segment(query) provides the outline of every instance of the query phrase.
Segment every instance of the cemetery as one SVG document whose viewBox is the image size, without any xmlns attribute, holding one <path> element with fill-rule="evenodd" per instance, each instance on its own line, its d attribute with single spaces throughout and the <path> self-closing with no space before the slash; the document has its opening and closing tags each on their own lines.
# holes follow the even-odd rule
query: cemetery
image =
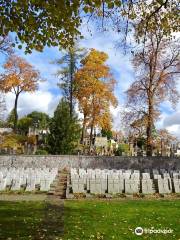
<svg viewBox="0 0 180 240">
<path fill-rule="evenodd" d="M 180 70 L 179 5 L 177 0 L 113 0 L 70 0 L 62 1 L 38 0 L 1 0 L 0 5 L 0 240 L 170 240 L 180 240 L 180 89 L 179 79 Z"/>
<path fill-rule="evenodd" d="M 87 198 L 98 195 L 102 195 L 108 198 L 120 194 L 131 195 L 140 193 L 145 195 L 150 194 L 152 195 L 156 193 L 163 194 L 180 194 L 180 171 L 178 167 L 178 159 L 169 160 L 169 165 L 167 165 L 168 160 L 164 159 L 164 166 L 159 163 L 158 167 L 156 158 L 148 160 L 147 158 L 145 165 L 142 164 L 141 158 L 136 158 L 133 162 L 137 161 L 134 168 L 131 164 L 132 159 L 119 157 L 118 159 L 115 157 L 108 160 L 114 163 L 111 167 L 107 159 L 102 157 L 97 159 L 93 157 L 85 157 L 69 156 L 42 157 L 44 156 L 39 157 L 11 156 L 0 156 L 0 192 L 14 191 L 29 192 L 45 192 L 50 195 L 55 195 L 64 198 L 73 198 L 74 195 L 80 194 L 84 194 Z M 117 166 L 124 163 L 126 160 L 126 168 L 120 168 Z M 97 165 L 93 165 L 95 161 Z"/>
<path fill-rule="evenodd" d="M 97 169 L 90 169 L 84 170 L 86 169 L 71 169 L 69 185 L 70 192 L 75 193 L 85 193 L 88 197 L 88 193 L 95 194 L 103 194 L 109 196 L 116 194 L 124 193 L 128 195 L 129 194 L 133 194 L 137 193 L 148 194 L 158 193 L 163 194 L 180 193 L 180 171 L 172 171 L 168 173 L 165 169 L 160 169 L 160 171 L 153 169 L 152 172 L 148 169 L 141 173 L 139 170 L 121 170 L 123 169 L 117 170 L 113 170 L 103 169 L 105 170 Z"/>
<path fill-rule="evenodd" d="M 179 224 L 178 224 L 180 204 L 179 198 L 180 194 L 180 179 L 179 160 L 175 158 L 171 159 L 160 159 L 158 164 L 157 158 L 148 158 L 144 163 L 142 158 L 137 158 L 111 157 L 108 162 L 108 157 L 78 156 L 69 155 L 65 156 L 17 156 L 0 156 L 0 239 L 61 239 L 65 240 L 70 239 L 79 239 L 83 240 L 88 239 L 113 239 L 117 240 L 122 239 L 138 239 L 133 230 L 138 226 L 166 228 L 170 229 L 169 220 L 170 218 L 173 225 L 173 234 L 170 239 L 178 239 L 180 236 Z M 163 235 L 154 234 L 152 239 L 165 239 Z"/>
</svg>

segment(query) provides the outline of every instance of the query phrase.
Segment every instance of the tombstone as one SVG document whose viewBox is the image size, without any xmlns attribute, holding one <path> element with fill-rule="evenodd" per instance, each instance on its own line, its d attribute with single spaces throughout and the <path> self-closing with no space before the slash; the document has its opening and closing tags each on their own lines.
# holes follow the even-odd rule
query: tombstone
<svg viewBox="0 0 180 240">
<path fill-rule="evenodd" d="M 173 179 L 179 179 L 180 178 L 180 174 L 176 172 L 174 172 L 173 175 Z"/>
<path fill-rule="evenodd" d="M 142 173 L 142 178 L 145 179 L 150 179 L 150 173 Z"/>
<path fill-rule="evenodd" d="M 85 192 L 84 187 L 84 183 L 83 179 L 79 178 L 77 179 L 72 179 L 71 183 L 72 185 L 72 189 L 73 193 L 84 193 Z"/>
<path fill-rule="evenodd" d="M 140 179 L 140 173 L 136 173 L 138 172 L 131 174 L 130 178 L 133 179 L 137 180 Z"/>
<path fill-rule="evenodd" d="M 170 178 L 170 174 L 168 173 L 163 173 L 163 177 L 166 178 Z"/>
<path fill-rule="evenodd" d="M 126 173 L 123 173 L 123 178 L 126 179 L 130 179 L 131 175 L 132 174 L 128 172 L 124 172 Z"/>
<path fill-rule="evenodd" d="M 162 179 L 162 176 L 158 174 L 155 174 L 153 175 L 154 179 Z"/>
<path fill-rule="evenodd" d="M 4 191 L 6 188 L 6 183 L 5 179 L 0 179 L 0 191 Z"/>
<path fill-rule="evenodd" d="M 158 185 L 158 190 L 160 194 L 167 194 L 172 192 L 171 186 L 170 183 L 170 179 L 157 179 Z"/>
<path fill-rule="evenodd" d="M 142 193 L 145 194 L 151 194 L 155 193 L 154 185 L 153 184 L 153 180 L 151 179 L 145 178 L 147 179 L 142 179 Z"/>
<path fill-rule="evenodd" d="M 16 191 L 20 190 L 21 186 L 20 182 L 20 178 L 18 176 L 12 180 L 11 190 Z"/>
<path fill-rule="evenodd" d="M 51 181 L 45 178 L 43 179 L 41 179 L 40 182 L 40 191 L 49 191 L 50 187 Z"/>
<path fill-rule="evenodd" d="M 113 194 L 122 193 L 124 190 L 124 179 L 116 179 L 108 178 L 108 193 Z"/>
<path fill-rule="evenodd" d="M 90 193 L 97 194 L 105 194 L 105 192 L 107 188 L 107 180 L 99 179 L 101 178 L 98 178 L 94 179 L 90 179 L 89 184 L 90 182 Z"/>
<path fill-rule="evenodd" d="M 177 179 L 175 178 L 174 177 L 173 182 L 175 193 L 180 193 L 180 179 Z"/>
<path fill-rule="evenodd" d="M 140 186 L 140 182 L 139 180 L 131 179 L 125 179 L 125 193 L 129 194 L 138 193 L 139 193 Z"/>
<path fill-rule="evenodd" d="M 27 182 L 26 189 L 24 190 L 29 191 L 35 191 L 35 178 L 31 177 L 29 177 L 27 178 Z"/>
<path fill-rule="evenodd" d="M 5 180 L 5 184 L 6 188 L 8 188 L 10 190 L 12 183 L 12 178 L 10 176 L 6 176 Z"/>
</svg>

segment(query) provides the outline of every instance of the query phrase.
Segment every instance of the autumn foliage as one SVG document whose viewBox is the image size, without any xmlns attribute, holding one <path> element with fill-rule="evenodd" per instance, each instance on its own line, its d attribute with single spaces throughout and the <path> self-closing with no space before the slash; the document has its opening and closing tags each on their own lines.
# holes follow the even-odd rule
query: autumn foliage
<svg viewBox="0 0 180 240">
<path fill-rule="evenodd" d="M 164 101 L 169 101 L 174 105 L 178 102 L 179 96 L 177 89 L 177 82 L 180 71 L 179 70 L 179 50 L 177 42 L 172 42 L 165 38 L 158 29 L 154 32 L 147 34 L 148 42 L 144 49 L 137 52 L 134 57 L 133 62 L 136 72 L 136 79 L 131 85 L 127 91 L 127 107 L 130 110 L 127 115 L 133 120 L 147 120 L 142 123 L 145 124 L 146 129 L 147 141 L 147 155 L 152 155 L 153 139 L 153 129 L 155 121 L 158 117 L 160 113 L 160 104 Z"/>
<path fill-rule="evenodd" d="M 117 105 L 117 100 L 113 93 L 114 85 L 115 85 L 115 81 L 112 76 L 109 68 L 105 63 L 108 58 L 107 54 L 103 52 L 100 52 L 92 48 L 90 52 L 85 58 L 83 58 L 81 62 L 82 66 L 75 75 L 75 96 L 78 101 L 79 105 L 79 109 L 83 116 L 83 122 L 82 141 L 84 136 L 86 128 L 90 128 L 90 142 L 92 142 L 93 133 L 94 127 L 99 127 L 105 129 L 111 129 L 111 124 L 110 105 L 115 106 Z"/>
<path fill-rule="evenodd" d="M 24 59 L 20 57 L 15 55 L 11 55 L 7 60 L 3 67 L 4 67 L 5 71 L 4 74 L 1 74 L 0 79 L 0 90 L 3 92 L 8 93 L 6 92 L 11 92 L 15 94 L 14 113 L 15 117 L 14 124 L 14 130 L 16 130 L 18 117 L 17 112 L 17 107 L 19 95 L 23 92 L 33 92 L 38 89 L 39 72 L 30 64 Z"/>
</svg>

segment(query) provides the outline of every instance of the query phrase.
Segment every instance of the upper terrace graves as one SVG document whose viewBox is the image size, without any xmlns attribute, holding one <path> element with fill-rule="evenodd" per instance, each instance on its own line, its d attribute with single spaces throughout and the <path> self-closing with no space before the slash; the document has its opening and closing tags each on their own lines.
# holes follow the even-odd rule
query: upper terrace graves
<svg viewBox="0 0 180 240">
<path fill-rule="evenodd" d="M 126 170 L 121 169 L 119 170 L 110 170 L 106 169 L 102 170 L 98 169 L 71 169 L 69 185 L 70 190 L 72 193 L 97 194 L 111 194 L 111 195 L 123 193 L 128 194 L 133 194 L 137 193 L 150 194 L 156 193 L 164 194 L 168 194 L 173 192 L 180 193 L 180 171 L 172 171 L 168 172 L 164 169 L 157 170 L 155 169 L 151 171 L 147 169 L 142 172 L 138 170 L 130 170 L 132 169 Z"/>
</svg>

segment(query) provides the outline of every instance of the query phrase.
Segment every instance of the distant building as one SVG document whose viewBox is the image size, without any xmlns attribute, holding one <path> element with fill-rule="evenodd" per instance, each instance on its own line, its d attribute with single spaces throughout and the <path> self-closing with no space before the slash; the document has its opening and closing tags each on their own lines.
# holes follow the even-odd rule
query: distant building
<svg viewBox="0 0 180 240">
<path fill-rule="evenodd" d="M 11 128 L 0 128 L 0 134 L 9 133 L 13 132 L 13 129 Z"/>
<path fill-rule="evenodd" d="M 173 155 L 179 157 L 180 155 L 180 142 L 179 142 L 173 145 Z"/>
<path fill-rule="evenodd" d="M 107 148 L 108 146 L 108 141 L 107 137 L 95 137 L 94 142 L 94 146 L 97 147 L 103 147 Z"/>
</svg>

